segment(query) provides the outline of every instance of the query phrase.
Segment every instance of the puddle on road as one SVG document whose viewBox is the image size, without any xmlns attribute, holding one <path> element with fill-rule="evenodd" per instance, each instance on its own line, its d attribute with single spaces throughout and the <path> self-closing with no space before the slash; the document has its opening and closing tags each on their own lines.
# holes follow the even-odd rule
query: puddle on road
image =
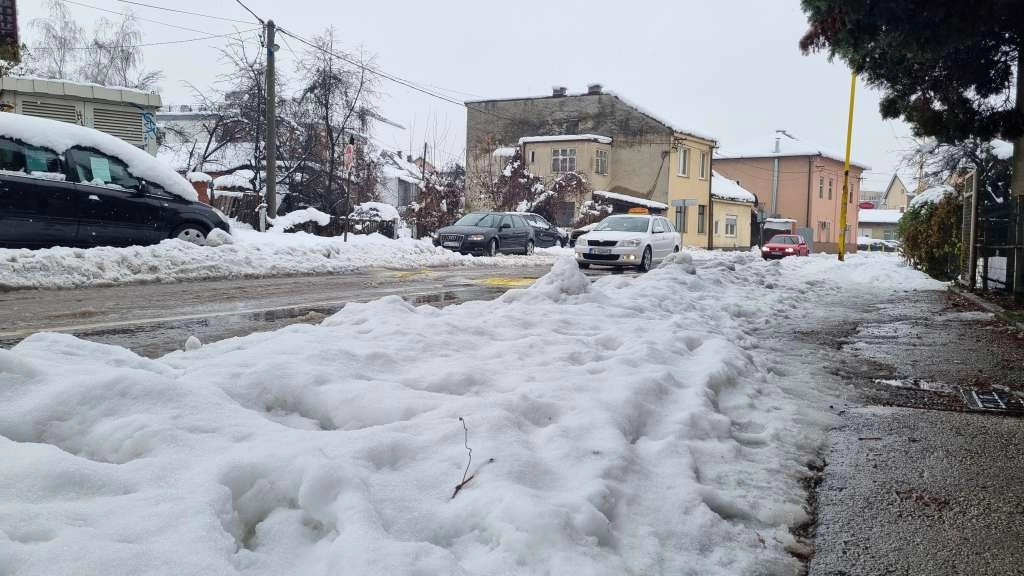
<svg viewBox="0 0 1024 576">
<path fill-rule="evenodd" d="M 907 379 L 877 379 L 873 380 L 874 383 L 898 388 L 933 392 L 948 393 L 952 393 L 956 391 L 956 387 L 947 383 L 931 381 L 917 378 L 909 378 Z"/>
<path fill-rule="evenodd" d="M 327 317 L 339 311 L 345 303 L 329 305 L 286 307 L 255 311 L 221 314 L 207 317 L 165 321 L 147 322 L 114 328 L 83 330 L 73 334 L 85 340 L 125 347 L 143 356 L 154 358 L 182 349 L 185 341 L 193 335 L 205 344 L 259 332 L 277 330 L 293 324 L 318 324 Z M 479 285 L 431 293 L 404 295 L 403 299 L 416 306 L 427 305 L 439 308 L 475 300 L 490 300 L 505 292 L 507 287 Z M 0 341 L 0 347 L 9 348 L 21 341 L 20 337 Z"/>
</svg>

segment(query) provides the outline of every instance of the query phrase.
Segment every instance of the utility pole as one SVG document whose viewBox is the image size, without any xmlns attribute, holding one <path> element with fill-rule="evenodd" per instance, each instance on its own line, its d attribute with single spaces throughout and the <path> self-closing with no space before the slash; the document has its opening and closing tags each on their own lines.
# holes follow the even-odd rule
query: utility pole
<svg viewBox="0 0 1024 576">
<path fill-rule="evenodd" d="M 841 199 L 839 237 L 839 244 L 838 257 L 839 261 L 845 261 L 846 243 L 846 232 L 848 211 L 850 162 L 851 150 L 854 107 L 857 76 L 855 71 L 851 76 L 851 82 L 849 108 L 843 180 L 843 187 Z"/>
<path fill-rule="evenodd" d="M 276 125 L 275 63 L 275 53 L 278 47 L 275 43 L 276 27 L 272 20 L 267 20 L 266 25 L 267 59 L 266 66 L 266 148 L 265 152 L 266 176 L 266 200 L 268 217 L 272 219 L 277 217 L 277 199 L 276 188 L 277 166 Z"/>
<path fill-rule="evenodd" d="M 421 168 L 421 179 L 425 180 L 426 176 L 426 167 L 427 159 L 426 161 L 428 147 L 426 142 L 424 142 L 422 161 Z"/>
</svg>

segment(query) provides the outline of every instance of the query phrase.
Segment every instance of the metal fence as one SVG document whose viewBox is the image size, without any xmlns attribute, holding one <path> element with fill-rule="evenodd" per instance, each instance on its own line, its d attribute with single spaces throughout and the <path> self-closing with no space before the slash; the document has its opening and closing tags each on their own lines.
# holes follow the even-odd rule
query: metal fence
<svg viewBox="0 0 1024 576">
<path fill-rule="evenodd" d="M 257 194 L 247 194 L 239 196 L 216 196 L 212 205 L 230 217 L 258 229 L 259 225 L 259 208 L 261 201 Z M 378 233 L 390 238 L 397 238 L 397 221 L 350 218 L 348 234 L 367 235 Z M 329 224 L 322 226 L 315 222 L 308 222 L 293 226 L 288 232 L 304 232 L 315 235 L 328 237 L 339 236 L 345 234 L 346 220 L 342 217 L 332 216 Z"/>
<path fill-rule="evenodd" d="M 978 189 L 973 179 L 964 196 L 964 211 L 962 243 L 960 266 L 961 273 L 960 282 L 970 287 L 983 290 L 1012 291 L 1014 270 L 1014 249 L 1016 242 L 1016 222 L 1018 211 L 1018 200 L 1008 193 L 1005 198 L 994 198 L 986 191 Z"/>
</svg>

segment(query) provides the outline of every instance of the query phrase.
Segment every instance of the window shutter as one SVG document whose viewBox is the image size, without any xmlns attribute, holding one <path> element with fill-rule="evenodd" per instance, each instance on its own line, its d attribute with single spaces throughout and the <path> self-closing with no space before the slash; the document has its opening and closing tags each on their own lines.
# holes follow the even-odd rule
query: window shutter
<svg viewBox="0 0 1024 576">
<path fill-rule="evenodd" d="M 141 113 L 134 111 L 127 111 L 95 108 L 93 112 L 94 128 L 138 146 L 145 145 Z"/>
<path fill-rule="evenodd" d="M 70 103 L 45 102 L 41 101 L 22 100 L 21 105 L 21 111 L 22 115 L 45 118 L 75 124 L 79 124 L 79 117 L 76 106 Z"/>
</svg>

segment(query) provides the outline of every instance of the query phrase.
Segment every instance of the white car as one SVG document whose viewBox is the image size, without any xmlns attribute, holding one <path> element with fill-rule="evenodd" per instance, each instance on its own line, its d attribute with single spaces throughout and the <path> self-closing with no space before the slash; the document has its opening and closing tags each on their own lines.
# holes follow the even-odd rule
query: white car
<svg viewBox="0 0 1024 576">
<path fill-rule="evenodd" d="M 593 230 L 580 237 L 575 244 L 575 254 L 580 268 L 588 268 L 592 265 L 619 267 L 636 267 L 641 271 L 645 272 L 651 269 L 655 263 L 659 262 L 671 254 L 680 250 L 680 235 L 666 218 L 659 216 L 642 214 L 610 215 L 595 226 Z"/>
</svg>

